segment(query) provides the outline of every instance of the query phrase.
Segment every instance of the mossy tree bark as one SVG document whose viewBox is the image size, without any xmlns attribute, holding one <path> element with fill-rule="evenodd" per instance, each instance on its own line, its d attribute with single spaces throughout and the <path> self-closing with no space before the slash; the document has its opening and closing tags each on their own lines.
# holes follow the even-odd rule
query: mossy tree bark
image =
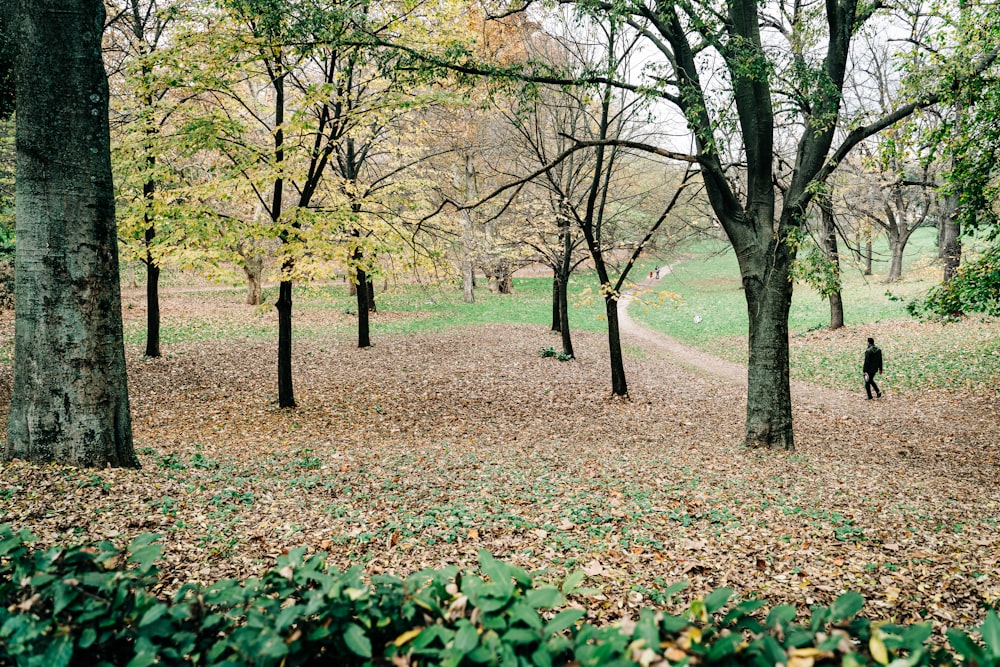
<svg viewBox="0 0 1000 667">
<path fill-rule="evenodd" d="M 101 54 L 104 8 L 101 0 L 18 0 L 13 14 L 20 48 L 17 64 L 17 226 L 14 384 L 4 457 L 59 462 L 88 467 L 139 467 L 133 446 L 123 342 L 117 244 L 108 119 L 108 85 Z"/>
</svg>

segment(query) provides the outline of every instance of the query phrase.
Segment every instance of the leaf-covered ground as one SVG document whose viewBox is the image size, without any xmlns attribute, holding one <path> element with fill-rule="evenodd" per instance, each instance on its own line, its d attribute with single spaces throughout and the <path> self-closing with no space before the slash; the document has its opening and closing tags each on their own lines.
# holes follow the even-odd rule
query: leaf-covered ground
<svg viewBox="0 0 1000 667">
<path fill-rule="evenodd" d="M 630 334 L 626 340 L 630 401 L 609 399 L 605 341 L 600 335 L 576 335 L 578 360 L 566 363 L 539 356 L 539 348 L 559 344 L 549 332 L 534 327 L 494 326 L 423 335 L 377 337 L 374 349 L 357 350 L 351 340 L 314 338 L 296 341 L 294 362 L 297 410 L 275 408 L 275 344 L 240 339 L 173 344 L 164 358 L 142 361 L 139 347 L 128 348 L 135 439 L 142 470 L 89 470 L 0 462 L 0 521 L 31 529 L 43 544 L 108 538 L 121 545 L 140 532 L 163 533 L 165 593 L 190 579 L 206 581 L 261 572 L 284 550 L 299 544 L 328 552 L 338 565 L 404 574 L 428 566 L 475 563 L 479 548 L 534 570 L 582 569 L 600 594 L 579 600 L 596 620 L 615 620 L 643 605 L 668 605 L 661 592 L 677 580 L 689 580 L 687 598 L 720 586 L 804 607 L 851 588 L 867 596 L 869 615 L 903 621 L 925 617 L 951 626 L 971 623 L 1000 598 L 1000 439 L 996 420 L 997 390 L 896 395 L 867 403 L 860 394 L 796 387 L 796 452 L 749 451 L 740 446 L 746 404 L 741 384 L 676 356 L 663 340 Z M 199 308 L 196 295 L 166 297 L 164 319 L 271 324 L 271 312 L 215 302 L 211 314 Z M 318 329 L 349 316 L 319 311 L 296 314 L 296 324 Z M 11 370 L 0 369 L 0 413 L 6 415 Z M 126 310 L 128 319 L 143 317 L 139 308 Z"/>
</svg>

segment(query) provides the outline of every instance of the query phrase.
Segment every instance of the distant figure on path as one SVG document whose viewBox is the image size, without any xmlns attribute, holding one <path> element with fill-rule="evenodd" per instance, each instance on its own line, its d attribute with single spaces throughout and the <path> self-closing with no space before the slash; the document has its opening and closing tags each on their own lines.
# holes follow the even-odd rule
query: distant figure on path
<svg viewBox="0 0 1000 667">
<path fill-rule="evenodd" d="M 863 367 L 863 373 L 867 400 L 872 400 L 872 388 L 876 393 L 876 398 L 880 398 L 883 394 L 875 382 L 875 374 L 883 372 L 883 365 L 882 352 L 875 344 L 873 338 L 868 337 L 868 346 L 865 351 Z"/>
<path fill-rule="evenodd" d="M 660 267 L 657 266 L 655 269 L 655 279 L 659 280 L 660 276 Z"/>
</svg>

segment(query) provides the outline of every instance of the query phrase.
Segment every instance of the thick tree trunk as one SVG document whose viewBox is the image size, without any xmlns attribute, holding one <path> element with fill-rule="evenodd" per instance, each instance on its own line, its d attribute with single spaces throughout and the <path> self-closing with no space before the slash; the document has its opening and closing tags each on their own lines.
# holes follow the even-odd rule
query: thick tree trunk
<svg viewBox="0 0 1000 667">
<path fill-rule="evenodd" d="M 15 328 L 14 379 L 4 457 L 99 467 L 112 466 L 139 467 L 133 446 L 122 331 L 120 287 L 108 120 L 108 85 L 100 52 L 104 10 L 102 0 L 18 0 L 14 15 L 20 51 L 17 63 L 16 138 L 17 148 Z"/>
<path fill-rule="evenodd" d="M 844 327 L 844 309 L 842 293 L 839 289 L 829 295 L 830 315 L 830 319 L 829 330 L 835 330 Z"/>
<path fill-rule="evenodd" d="M 462 259 L 462 272 L 464 299 L 464 303 L 475 303 L 474 288 L 474 270 L 472 260 L 467 256 Z"/>
<path fill-rule="evenodd" d="M 366 286 L 367 284 L 367 292 L 368 296 L 367 301 L 367 306 L 369 313 L 373 313 L 377 312 L 377 309 L 375 299 L 375 293 L 373 281 L 371 279 L 367 279 Z"/>
<path fill-rule="evenodd" d="M 906 238 L 901 234 L 890 237 L 891 258 L 889 271 L 885 281 L 887 283 L 892 283 L 898 281 L 902 274 L 903 260 Z"/>
<path fill-rule="evenodd" d="M 792 283 L 789 279 L 790 252 L 785 243 L 778 241 L 767 254 L 767 259 L 752 258 L 761 264 L 744 273 L 743 281 L 749 314 L 749 351 L 746 438 L 745 443 L 748 447 L 761 447 L 792 450 L 794 446 L 791 405 L 789 364 L 788 321 L 792 292 Z"/>
<path fill-rule="evenodd" d="M 256 306 L 262 304 L 262 290 L 263 260 L 263 256 L 251 256 L 244 260 L 243 268 L 247 281 L 247 292 L 246 305 Z"/>
<path fill-rule="evenodd" d="M 279 285 L 279 296 L 275 305 L 278 315 L 278 403 L 281 408 L 296 407 L 294 395 L 292 377 L 292 291 L 293 284 L 291 280 L 282 280 Z"/>
<path fill-rule="evenodd" d="M 628 397 L 628 392 L 621 345 L 618 312 L 619 300 L 610 296 L 605 298 L 606 304 L 606 310 L 612 386 L 612 394 L 616 396 Z"/>
<path fill-rule="evenodd" d="M 961 224 L 952 217 L 942 222 L 941 239 L 941 258 L 943 262 L 943 278 L 945 282 L 950 281 L 957 271 L 961 262 L 962 247 L 961 234 Z"/>
</svg>

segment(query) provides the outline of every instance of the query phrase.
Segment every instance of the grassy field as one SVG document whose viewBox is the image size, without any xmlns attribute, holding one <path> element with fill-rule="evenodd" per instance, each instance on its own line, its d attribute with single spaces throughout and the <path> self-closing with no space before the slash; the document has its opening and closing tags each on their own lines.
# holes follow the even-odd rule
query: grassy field
<svg viewBox="0 0 1000 667">
<path fill-rule="evenodd" d="M 845 262 L 843 291 L 846 327 L 838 332 L 829 332 L 829 303 L 806 285 L 796 284 L 790 316 L 791 371 L 794 378 L 840 388 L 856 388 L 860 357 L 867 337 L 873 335 L 884 351 L 893 389 L 908 392 L 925 389 L 989 386 L 1000 383 L 1000 332 L 997 325 L 974 317 L 960 324 L 916 323 L 906 311 L 906 304 L 924 293 L 940 279 L 940 266 L 932 261 L 937 249 L 933 230 L 919 230 L 906 249 L 903 279 L 890 285 L 883 281 L 888 268 L 886 243 L 875 244 L 873 275 L 865 276 L 857 265 Z M 657 292 L 677 293 L 681 301 L 653 308 L 637 302 L 630 311 L 636 320 L 653 329 L 736 362 L 746 363 L 748 317 L 735 256 L 724 242 L 703 242 L 689 249 L 687 256 L 657 282 L 647 300 Z"/>
<path fill-rule="evenodd" d="M 515 277 L 513 295 L 493 294 L 484 289 L 477 289 L 475 303 L 465 304 L 462 291 L 451 285 L 398 285 L 376 293 L 377 314 L 370 321 L 373 339 L 383 335 L 429 333 L 449 330 L 455 327 L 505 323 L 549 326 L 551 322 L 552 279 L 541 277 Z M 355 335 L 357 305 L 343 283 L 323 286 L 296 286 L 293 297 L 295 307 L 294 336 L 298 339 L 348 338 Z M 236 339 L 269 340 L 275 336 L 276 326 L 273 304 L 277 297 L 277 288 L 263 290 L 265 304 L 253 310 L 255 317 L 248 321 L 245 317 L 196 320 L 188 317 L 164 318 L 160 335 L 164 344 L 187 341 Z M 570 280 L 571 327 L 574 331 L 606 332 L 603 301 L 597 296 L 598 285 L 595 272 L 581 272 Z M 242 289 L 199 289 L 199 300 L 224 308 L 238 306 L 245 295 Z M 141 344 L 145 339 L 145 326 L 142 320 L 126 320 L 125 343 Z M 325 320 L 322 327 L 313 326 L 309 319 L 310 312 L 343 314 L 342 321 L 331 329 Z M 125 292 L 125 309 L 144 307 L 144 292 Z M 634 271 L 636 276 L 645 276 L 649 269 L 645 264 Z M 240 306 L 243 311 L 250 307 Z"/>
</svg>

